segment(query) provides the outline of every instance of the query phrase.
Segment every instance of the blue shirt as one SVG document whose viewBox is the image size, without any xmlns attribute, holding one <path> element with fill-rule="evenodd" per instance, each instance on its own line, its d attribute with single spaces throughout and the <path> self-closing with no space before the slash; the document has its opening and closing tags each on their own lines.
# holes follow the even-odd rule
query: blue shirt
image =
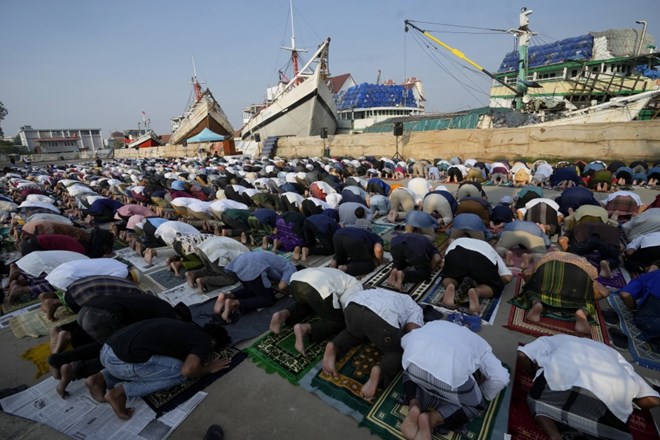
<svg viewBox="0 0 660 440">
<path fill-rule="evenodd" d="M 582 187 L 572 187 L 564 190 L 561 196 L 557 197 L 555 200 L 559 206 L 559 211 L 565 216 L 569 215 L 568 208 L 571 208 L 576 211 L 581 205 L 589 205 L 600 206 L 599 202 L 595 199 L 593 194 L 589 189 Z"/>
<path fill-rule="evenodd" d="M 313 225 L 318 231 L 325 235 L 326 234 L 333 235 L 340 227 L 338 223 L 331 217 L 322 213 L 320 214 L 314 214 L 310 216 L 305 219 L 305 223 L 309 223 Z"/>
<path fill-rule="evenodd" d="M 355 227 L 343 227 L 335 232 L 335 236 L 341 236 L 343 235 L 362 240 L 368 245 L 372 247 L 376 244 L 383 244 L 383 239 L 377 234 L 368 230 Z"/>
<path fill-rule="evenodd" d="M 254 280 L 261 275 L 264 287 L 271 287 L 271 280 L 289 282 L 291 275 L 297 271 L 296 267 L 287 259 L 267 251 L 257 251 L 255 252 L 248 252 L 241 254 L 225 267 L 225 270 L 233 272 L 242 281 L 249 281 Z"/>
<path fill-rule="evenodd" d="M 268 225 L 275 228 L 275 224 L 278 217 L 277 213 L 274 210 L 266 208 L 259 208 L 252 212 L 251 215 L 257 218 L 260 224 L 264 225 Z"/>
<path fill-rule="evenodd" d="M 473 213 L 462 213 L 454 217 L 454 218 L 450 232 L 456 229 L 461 230 L 466 230 L 479 232 L 483 232 L 486 240 L 488 240 L 492 237 L 492 233 L 486 228 L 481 217 Z"/>
<path fill-rule="evenodd" d="M 416 228 L 429 229 L 429 228 L 434 229 L 438 227 L 437 221 L 434 217 L 427 213 L 422 211 L 416 211 L 414 210 L 409 212 L 406 216 L 405 220 L 405 224 L 412 226 Z"/>
<path fill-rule="evenodd" d="M 660 299 L 660 269 L 652 272 L 648 272 L 641 275 L 634 279 L 623 288 L 621 290 L 628 293 L 636 300 L 638 307 L 644 304 L 651 295 Z"/>
</svg>

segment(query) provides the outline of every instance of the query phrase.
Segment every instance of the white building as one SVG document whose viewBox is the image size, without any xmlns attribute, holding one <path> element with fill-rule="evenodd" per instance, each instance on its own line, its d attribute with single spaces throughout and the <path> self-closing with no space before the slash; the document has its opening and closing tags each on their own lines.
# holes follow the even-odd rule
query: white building
<svg viewBox="0 0 660 440">
<path fill-rule="evenodd" d="M 30 125 L 22 126 L 19 132 L 19 136 L 21 140 L 21 144 L 27 146 L 29 151 L 37 154 L 48 153 L 57 153 L 87 151 L 94 151 L 104 148 L 104 141 L 101 135 L 101 129 L 33 129 Z"/>
</svg>

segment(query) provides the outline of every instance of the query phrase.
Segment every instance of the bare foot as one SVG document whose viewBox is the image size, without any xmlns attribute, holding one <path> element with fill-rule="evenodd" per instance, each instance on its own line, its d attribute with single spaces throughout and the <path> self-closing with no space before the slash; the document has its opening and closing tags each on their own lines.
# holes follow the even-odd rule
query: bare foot
<svg viewBox="0 0 660 440">
<path fill-rule="evenodd" d="M 405 272 L 401 270 L 399 270 L 398 272 L 397 270 L 396 280 L 394 286 L 394 288 L 398 291 L 403 291 L 403 287 L 405 276 Z"/>
<path fill-rule="evenodd" d="M 286 320 L 290 316 L 290 312 L 287 310 L 282 310 L 273 314 L 271 320 L 269 328 L 272 333 L 276 334 L 280 334 L 282 326 L 283 326 Z"/>
<path fill-rule="evenodd" d="M 525 316 L 525 320 L 527 320 L 531 322 L 539 322 L 541 317 L 541 314 L 543 310 L 543 306 L 541 302 L 539 301 L 535 301 Z"/>
<path fill-rule="evenodd" d="M 216 300 L 216 302 L 213 309 L 213 313 L 217 315 L 221 314 L 224 308 L 226 296 L 224 292 L 219 294 Z M 198 289 L 200 285 L 199 280 L 198 279 Z"/>
<path fill-rule="evenodd" d="M 396 277 L 397 269 L 392 269 L 386 281 L 386 284 L 390 286 L 394 287 L 396 282 Z"/>
<path fill-rule="evenodd" d="M 200 294 L 206 293 L 207 289 L 207 288 L 205 285 L 205 279 L 204 277 L 200 277 L 196 279 L 196 281 L 197 287 Z"/>
<path fill-rule="evenodd" d="M 417 440 L 432 440 L 433 432 L 433 428 L 431 424 L 430 416 L 427 412 L 420 415 L 418 422 L 419 430 L 414 439 Z"/>
<path fill-rule="evenodd" d="M 181 274 L 180 271 L 183 267 L 183 263 L 180 261 L 175 261 L 170 264 L 170 267 L 174 273 L 174 274 L 176 277 L 180 277 Z"/>
<path fill-rule="evenodd" d="M 387 220 L 392 223 L 395 223 L 397 219 L 397 215 L 398 215 L 397 211 L 393 210 L 392 210 L 388 213 L 387 218 Z"/>
<path fill-rule="evenodd" d="M 305 350 L 305 346 L 304 342 L 305 336 L 311 333 L 311 325 L 306 323 L 299 323 L 294 326 L 295 342 L 294 346 L 296 350 L 304 356 L 306 355 Z"/>
<path fill-rule="evenodd" d="M 609 264 L 606 260 L 602 260 L 600 263 L 600 269 L 599 276 L 602 278 L 608 279 L 612 278 L 612 276 L 611 269 Z"/>
<path fill-rule="evenodd" d="M 58 326 L 53 326 L 49 331 L 49 341 L 50 345 L 51 353 L 56 353 L 56 351 L 54 351 L 58 341 L 58 334 L 62 331 L 60 327 Z"/>
<path fill-rule="evenodd" d="M 102 373 L 100 372 L 85 379 L 85 385 L 88 387 L 90 394 L 95 401 L 100 402 L 105 402 L 106 384 Z"/>
<path fill-rule="evenodd" d="M 51 346 L 52 353 L 59 353 L 63 351 L 66 346 L 71 340 L 71 333 L 68 331 L 60 331 L 57 335 L 55 346 Z"/>
<path fill-rule="evenodd" d="M 55 321 L 55 314 L 61 301 L 53 299 L 43 301 L 41 305 L 41 309 L 46 313 L 47 319 L 51 321 Z"/>
<path fill-rule="evenodd" d="M 155 249 L 151 248 L 147 248 L 144 252 L 144 259 L 147 264 L 152 264 L 153 260 L 157 255 L 157 251 Z"/>
<path fill-rule="evenodd" d="M 232 322 L 230 318 L 232 314 L 235 310 L 239 308 L 240 304 L 239 300 L 233 299 L 228 297 L 225 301 L 224 309 L 221 316 L 227 323 Z"/>
<path fill-rule="evenodd" d="M 365 383 L 361 389 L 361 394 L 366 400 L 371 401 L 375 397 L 381 377 L 381 367 L 377 365 L 372 367 L 368 381 Z"/>
<path fill-rule="evenodd" d="M 505 263 L 507 267 L 513 267 L 514 265 L 514 258 L 513 260 L 514 255 L 512 251 L 511 250 L 507 250 L 505 254 Z"/>
<path fill-rule="evenodd" d="M 184 276 L 189 287 L 192 288 L 196 287 L 195 278 L 194 272 L 192 271 L 187 271 Z"/>
<path fill-rule="evenodd" d="M 415 405 L 410 405 L 407 415 L 401 424 L 401 431 L 404 437 L 408 440 L 414 440 L 419 432 L 419 419 L 421 412 L 419 406 Z"/>
<path fill-rule="evenodd" d="M 301 263 L 306 265 L 307 263 L 308 258 L 310 250 L 308 247 L 303 247 L 301 253 Z"/>
<path fill-rule="evenodd" d="M 126 408 L 126 403 L 127 399 L 122 385 L 119 385 L 112 390 L 108 390 L 105 394 L 106 401 L 110 404 L 115 413 L 120 419 L 127 420 L 132 416 L 133 410 L 132 408 Z"/>
<path fill-rule="evenodd" d="M 335 346 L 333 342 L 329 342 L 326 346 L 322 362 L 323 368 L 324 373 L 332 376 L 336 377 L 339 375 L 336 371 L 336 351 Z"/>
<path fill-rule="evenodd" d="M 587 316 L 583 309 L 578 309 L 575 314 L 576 321 L 575 328 L 576 333 L 584 335 L 590 335 L 591 331 Z"/>
<path fill-rule="evenodd" d="M 455 292 L 456 286 L 452 284 L 450 284 L 445 288 L 445 292 L 443 295 L 442 301 L 442 305 L 447 306 L 445 307 L 453 308 L 455 305 Z"/>
<path fill-rule="evenodd" d="M 567 251 L 569 247 L 569 241 L 568 237 L 563 236 L 558 239 L 558 243 L 561 248 L 563 251 Z"/>
<path fill-rule="evenodd" d="M 293 261 L 299 261 L 300 258 L 301 248 L 300 246 L 296 246 L 293 251 L 293 253 L 291 259 Z"/>
<path fill-rule="evenodd" d="M 56 390 L 60 396 L 64 399 L 69 395 L 66 389 L 68 385 L 73 379 L 73 367 L 71 363 L 68 363 L 61 366 L 60 371 L 61 378 L 57 386 L 56 385 Z"/>
<path fill-rule="evenodd" d="M 525 252 L 522 256 L 521 269 L 523 270 L 530 266 L 530 254 L 526 253 Z"/>
<path fill-rule="evenodd" d="M 477 290 L 474 288 L 472 288 L 468 290 L 469 305 L 469 311 L 472 313 L 476 314 L 480 314 L 480 302 Z"/>
</svg>

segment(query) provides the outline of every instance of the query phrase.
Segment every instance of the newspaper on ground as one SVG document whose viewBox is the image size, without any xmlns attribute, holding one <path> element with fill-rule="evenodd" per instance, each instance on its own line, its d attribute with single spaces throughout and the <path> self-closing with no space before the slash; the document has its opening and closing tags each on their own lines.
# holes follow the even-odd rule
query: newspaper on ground
<svg viewBox="0 0 660 440">
<path fill-rule="evenodd" d="M 134 409 L 132 417 L 127 421 L 119 419 L 108 403 L 99 403 L 92 399 L 82 380 L 73 382 L 68 386 L 69 396 L 63 400 L 56 391 L 57 381 L 51 377 L 24 391 L 0 400 L 3 412 L 45 424 L 75 439 L 94 440 L 129 440 L 136 439 L 162 440 L 167 438 L 174 430 L 195 408 L 206 397 L 207 393 L 200 391 L 187 401 L 159 418 L 156 418 L 156 413 L 140 398 L 129 400 L 127 406 Z"/>
</svg>

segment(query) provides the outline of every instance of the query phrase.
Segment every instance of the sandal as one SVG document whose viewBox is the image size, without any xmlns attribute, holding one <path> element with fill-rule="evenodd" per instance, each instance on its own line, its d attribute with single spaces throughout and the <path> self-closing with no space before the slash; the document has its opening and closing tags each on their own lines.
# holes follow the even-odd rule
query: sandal
<svg viewBox="0 0 660 440">
<path fill-rule="evenodd" d="M 628 350 L 628 338 L 620 329 L 613 327 L 609 327 L 608 332 L 612 340 L 612 344 L 616 349 L 621 351 Z"/>
<path fill-rule="evenodd" d="M 212 424 L 208 429 L 206 433 L 203 438 L 203 440 L 223 440 L 224 438 L 224 432 L 221 426 L 220 426 L 216 424 Z"/>
<path fill-rule="evenodd" d="M 617 313 L 613 310 L 603 310 L 602 313 L 603 318 L 607 325 L 616 326 L 618 326 L 619 322 L 619 317 Z"/>
</svg>

